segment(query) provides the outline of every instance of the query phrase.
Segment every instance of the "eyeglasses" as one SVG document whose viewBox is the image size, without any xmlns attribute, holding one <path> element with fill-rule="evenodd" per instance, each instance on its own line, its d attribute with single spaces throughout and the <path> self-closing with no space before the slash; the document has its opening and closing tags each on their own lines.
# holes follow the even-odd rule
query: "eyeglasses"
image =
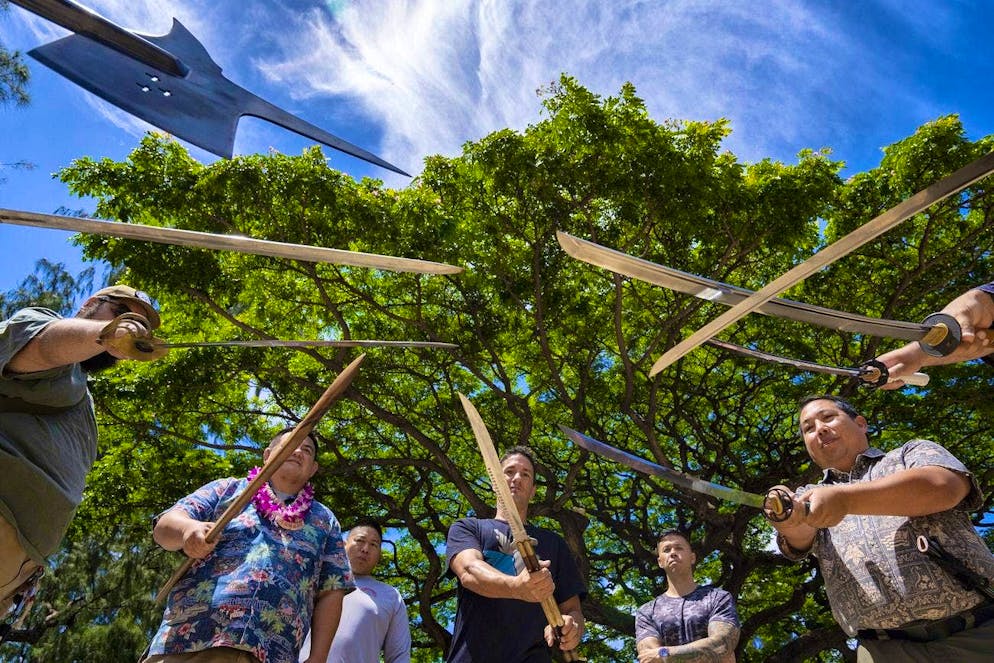
<svg viewBox="0 0 994 663">
<path fill-rule="evenodd" d="M 112 311 L 116 317 L 117 316 L 131 312 L 131 308 L 114 298 L 109 296 L 101 295 L 96 297 L 98 300 L 109 303 L 112 307 Z"/>
</svg>

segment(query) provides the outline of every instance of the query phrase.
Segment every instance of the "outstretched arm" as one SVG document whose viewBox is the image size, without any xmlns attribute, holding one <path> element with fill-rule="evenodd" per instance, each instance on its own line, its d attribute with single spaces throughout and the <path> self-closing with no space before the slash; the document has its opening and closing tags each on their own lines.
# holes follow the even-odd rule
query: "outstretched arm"
<svg viewBox="0 0 994 663">
<path fill-rule="evenodd" d="M 891 378 L 899 380 L 903 376 L 907 376 L 925 366 L 950 364 L 982 357 L 994 352 L 994 332 L 988 331 L 994 324 L 994 295 L 979 289 L 972 289 L 953 300 L 941 311 L 955 318 L 960 325 L 962 332 L 962 342 L 949 356 L 937 357 L 926 354 L 916 341 L 884 354 L 876 358 L 888 368 Z M 882 389 L 894 389 L 902 386 L 903 382 L 898 381 L 884 385 Z"/>
<path fill-rule="evenodd" d="M 810 510 L 804 515 L 803 522 L 810 527 L 821 528 L 835 526 L 847 515 L 920 516 L 936 513 L 954 508 L 970 493 L 971 487 L 970 481 L 966 476 L 940 466 L 909 468 L 881 478 L 869 481 L 816 487 L 804 495 L 802 499 L 810 504 Z"/>
<path fill-rule="evenodd" d="M 734 652 L 738 642 L 740 630 L 729 622 L 713 620 L 708 624 L 708 636 L 684 645 L 668 646 L 668 656 L 662 658 L 657 655 L 662 644 L 656 637 L 650 636 L 637 642 L 638 663 L 734 663 L 735 659 Z"/>
<path fill-rule="evenodd" d="M 74 318 L 55 320 L 49 324 L 8 361 L 7 370 L 16 373 L 32 373 L 77 363 L 104 352 L 105 348 L 97 342 L 101 331 L 107 323 L 106 321 Z"/>
</svg>

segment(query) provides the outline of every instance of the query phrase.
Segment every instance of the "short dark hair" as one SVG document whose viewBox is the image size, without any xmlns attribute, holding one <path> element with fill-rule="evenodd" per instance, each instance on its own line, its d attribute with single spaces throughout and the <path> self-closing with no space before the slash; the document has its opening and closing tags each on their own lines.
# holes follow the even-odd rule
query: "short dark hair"
<svg viewBox="0 0 994 663">
<path fill-rule="evenodd" d="M 360 518 L 354 522 L 350 530 L 350 532 L 355 529 L 361 527 L 366 527 L 375 530 L 381 539 L 383 538 L 382 526 L 377 520 L 370 518 Z"/>
<path fill-rule="evenodd" d="M 277 432 L 270 440 L 267 446 L 271 447 L 284 435 L 293 431 L 297 427 L 293 426 L 288 426 Z M 319 451 L 319 443 L 316 435 L 312 431 L 305 437 L 310 439 L 314 445 L 315 455 L 315 460 Z"/>
<path fill-rule="evenodd" d="M 683 538 L 687 543 L 689 547 L 693 548 L 693 544 L 688 533 L 684 531 L 676 529 L 671 529 L 663 532 L 657 537 L 656 548 L 666 538 L 677 536 Z"/>
<path fill-rule="evenodd" d="M 515 445 L 506 450 L 500 458 L 499 460 L 502 465 L 511 455 L 521 455 L 527 458 L 532 466 L 533 472 L 534 473 L 536 466 L 534 452 L 530 447 L 522 445 Z"/>
<path fill-rule="evenodd" d="M 809 403 L 818 400 L 827 400 L 832 402 L 841 410 L 853 419 L 857 418 L 860 414 L 852 404 L 840 397 L 832 395 L 825 394 L 823 395 L 810 395 L 803 398 L 798 405 L 798 412 L 802 409 Z"/>
</svg>

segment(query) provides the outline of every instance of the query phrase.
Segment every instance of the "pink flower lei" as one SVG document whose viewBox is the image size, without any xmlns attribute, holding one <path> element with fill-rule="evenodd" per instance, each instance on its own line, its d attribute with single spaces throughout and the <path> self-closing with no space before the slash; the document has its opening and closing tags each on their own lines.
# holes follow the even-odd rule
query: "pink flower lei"
<svg viewBox="0 0 994 663">
<path fill-rule="evenodd" d="M 298 530 L 304 526 L 304 519 L 312 506 L 314 491 L 312 484 L 308 482 L 299 493 L 296 499 L 288 505 L 282 505 L 267 481 L 256 493 L 253 497 L 253 503 L 258 513 L 266 517 L 277 526 L 290 530 Z M 253 467 L 247 477 L 249 482 L 253 481 L 262 469 L 258 467 Z"/>
</svg>

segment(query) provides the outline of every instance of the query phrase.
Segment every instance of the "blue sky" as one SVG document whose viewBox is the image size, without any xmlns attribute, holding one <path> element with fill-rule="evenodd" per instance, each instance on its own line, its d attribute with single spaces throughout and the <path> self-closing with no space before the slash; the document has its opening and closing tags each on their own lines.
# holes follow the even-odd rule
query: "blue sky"
<svg viewBox="0 0 994 663">
<path fill-rule="evenodd" d="M 852 174 L 878 165 L 882 147 L 910 134 L 920 124 L 946 114 L 959 113 L 971 139 L 994 133 L 994 42 L 987 33 L 994 22 L 994 3 L 885 1 L 740 2 L 732 0 L 623 1 L 583 0 L 362 0 L 87 0 L 82 3 L 120 25 L 145 34 L 165 34 L 175 16 L 201 40 L 228 79 L 417 175 L 428 154 L 457 155 L 462 144 L 504 127 L 521 129 L 541 118 L 536 90 L 566 72 L 600 95 L 615 94 L 626 80 L 634 83 L 656 119 L 730 120 L 733 131 L 725 146 L 745 162 L 770 157 L 792 163 L 800 149 L 830 147 Z M 93 210 L 92 202 L 72 197 L 51 175 L 78 156 L 123 159 L 150 126 L 108 105 L 32 60 L 31 105 L 0 107 L 0 163 L 32 162 L 34 170 L 0 169 L 0 207 L 51 213 L 61 206 Z M 40 258 L 66 262 L 74 272 L 82 266 L 67 232 L 0 225 L 0 292 L 17 285 Z M 17 6 L 0 15 L 0 37 L 7 48 L 25 51 L 68 33 Z M 297 155 L 309 141 L 259 120 L 244 118 L 239 125 L 235 154 L 277 151 Z M 329 150 L 330 165 L 356 176 L 373 175 L 400 189 L 410 180 Z M 194 157 L 209 163 L 217 157 L 187 145 Z"/>
</svg>

